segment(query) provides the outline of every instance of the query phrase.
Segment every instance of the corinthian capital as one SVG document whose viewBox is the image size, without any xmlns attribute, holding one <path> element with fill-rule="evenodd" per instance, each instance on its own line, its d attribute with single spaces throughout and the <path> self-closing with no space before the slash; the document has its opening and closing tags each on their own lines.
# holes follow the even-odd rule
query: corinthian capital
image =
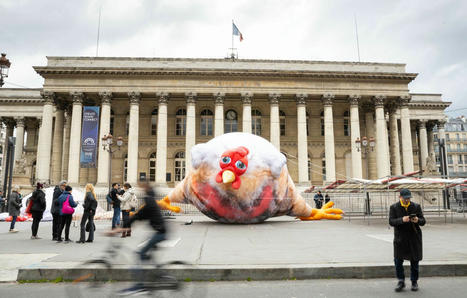
<svg viewBox="0 0 467 298">
<path fill-rule="evenodd" d="M 110 104 L 113 96 L 112 92 L 108 91 L 102 91 L 98 93 L 102 104 Z"/>
<path fill-rule="evenodd" d="M 187 104 L 194 104 L 196 103 L 197 93 L 195 92 L 186 92 L 185 95 Z"/>
<path fill-rule="evenodd" d="M 334 95 L 330 93 L 327 93 L 322 96 L 322 102 L 324 106 L 332 106 L 334 101 L 335 96 Z"/>
<path fill-rule="evenodd" d="M 243 92 L 242 94 L 241 92 L 241 97 L 243 105 L 244 104 L 251 104 L 253 95 L 251 92 Z"/>
<path fill-rule="evenodd" d="M 358 106 L 360 99 L 361 101 L 361 96 L 356 94 L 353 94 L 348 97 L 349 102 L 351 106 Z"/>
<path fill-rule="evenodd" d="M 225 93 L 219 92 L 215 93 L 213 95 L 215 102 L 215 104 L 222 105 L 224 102 L 225 97 Z"/>
<path fill-rule="evenodd" d="M 276 93 L 270 93 L 269 96 L 270 104 L 279 104 L 279 102 L 281 95 Z"/>
<path fill-rule="evenodd" d="M 403 95 L 405 96 L 401 96 L 399 99 L 400 105 L 403 106 L 407 106 L 409 102 L 411 99 L 410 95 Z"/>
<path fill-rule="evenodd" d="M 300 93 L 302 94 L 296 94 L 296 101 L 297 105 L 305 105 L 306 103 L 307 97 L 308 99 L 308 94 Z"/>
<path fill-rule="evenodd" d="M 139 103 L 141 99 L 141 93 L 139 92 L 131 91 L 127 93 L 129 94 L 128 95 L 130 104 L 139 104 Z"/>
<path fill-rule="evenodd" d="M 40 94 L 42 98 L 43 103 L 46 104 L 54 104 L 55 100 L 55 96 L 56 97 L 54 92 L 46 91 L 41 91 Z"/>
<path fill-rule="evenodd" d="M 72 99 L 74 105 L 75 104 L 82 104 L 84 99 L 84 93 L 82 92 L 74 91 L 69 93 Z"/>
<path fill-rule="evenodd" d="M 24 117 L 15 117 L 16 125 L 18 127 L 24 127 L 25 125 L 25 121 Z"/>
<path fill-rule="evenodd" d="M 168 103 L 169 95 L 167 92 L 160 92 L 156 93 L 156 95 L 158 99 L 158 103 L 161 104 L 166 104 Z"/>
<path fill-rule="evenodd" d="M 386 96 L 382 95 L 377 95 L 373 97 L 375 105 L 375 107 L 384 107 L 384 102 L 386 98 Z"/>
</svg>

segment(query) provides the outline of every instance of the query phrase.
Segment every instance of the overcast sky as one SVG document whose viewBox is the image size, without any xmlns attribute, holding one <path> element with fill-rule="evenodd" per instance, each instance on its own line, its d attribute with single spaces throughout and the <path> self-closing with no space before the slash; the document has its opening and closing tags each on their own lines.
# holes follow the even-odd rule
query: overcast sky
<svg viewBox="0 0 467 298">
<path fill-rule="evenodd" d="M 357 20 L 361 62 L 389 62 L 406 63 L 408 72 L 419 73 L 417 79 L 409 85 L 411 92 L 428 93 L 442 93 L 444 100 L 454 102 L 447 110 L 450 117 L 467 113 L 467 1 L 419 0 L 403 1 L 387 0 L 373 1 L 251 0 L 131 0 L 83 0 L 79 1 L 47 0 L 0 0 L 0 51 L 6 52 L 12 64 L 9 77 L 4 87 L 42 87 L 43 79 L 31 69 L 33 65 L 46 65 L 46 56 L 95 56 L 99 10 L 102 6 L 99 56 L 162 57 L 193 57 L 224 58 L 231 44 L 231 20 L 234 19 L 244 38 L 241 43 L 236 41 L 240 58 L 271 59 L 287 59 L 341 61 L 358 61 L 354 17 L 355 13 Z"/>
</svg>

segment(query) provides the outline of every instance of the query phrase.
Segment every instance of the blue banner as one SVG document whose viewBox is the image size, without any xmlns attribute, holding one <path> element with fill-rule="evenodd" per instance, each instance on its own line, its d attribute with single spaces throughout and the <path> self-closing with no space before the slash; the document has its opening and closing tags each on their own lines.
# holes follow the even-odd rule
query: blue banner
<svg viewBox="0 0 467 298">
<path fill-rule="evenodd" d="M 93 106 L 85 106 L 83 111 L 82 132 L 81 148 L 80 163 L 81 168 L 96 168 L 98 138 L 99 120 L 99 107 Z"/>
</svg>

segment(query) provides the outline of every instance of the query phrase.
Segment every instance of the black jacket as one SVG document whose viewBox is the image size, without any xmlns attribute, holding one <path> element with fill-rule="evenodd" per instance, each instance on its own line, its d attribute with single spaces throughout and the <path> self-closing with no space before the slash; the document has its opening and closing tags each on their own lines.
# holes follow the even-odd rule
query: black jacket
<svg viewBox="0 0 467 298">
<path fill-rule="evenodd" d="M 85 198 L 84 205 L 83 203 L 84 212 L 89 213 L 94 215 L 97 207 L 97 202 L 92 193 L 91 192 L 87 192 Z"/>
<path fill-rule="evenodd" d="M 399 259 L 420 261 L 423 257 L 422 240 L 422 233 L 420 226 L 424 226 L 426 222 L 421 208 L 419 204 L 412 202 L 411 201 L 407 211 L 399 202 L 394 204 L 390 207 L 389 224 L 394 227 L 394 257 Z M 411 214 L 416 214 L 419 220 L 418 223 L 406 222 L 408 223 L 403 222 L 402 218 Z"/>
<path fill-rule="evenodd" d="M 150 225 L 153 229 L 162 233 L 166 233 L 166 227 L 159 207 L 154 196 L 154 192 L 150 189 L 144 198 L 145 203 L 130 219 L 130 224 L 137 220 L 149 220 Z"/>
<path fill-rule="evenodd" d="M 59 203 L 58 199 L 63 192 L 60 188 L 59 186 L 55 186 L 53 196 L 51 207 L 51 213 L 55 215 L 59 215 L 60 213 L 59 207 Z"/>
<path fill-rule="evenodd" d="M 41 189 L 36 189 L 33 193 L 30 199 L 32 202 L 31 208 L 31 212 L 44 212 L 46 208 L 46 204 L 45 195 L 44 191 L 40 190 Z"/>
<path fill-rule="evenodd" d="M 110 196 L 112 200 L 113 204 L 112 205 L 113 208 L 120 208 L 120 201 L 117 196 L 118 192 L 119 193 L 117 189 L 113 188 L 112 189 L 110 192 Z"/>
</svg>

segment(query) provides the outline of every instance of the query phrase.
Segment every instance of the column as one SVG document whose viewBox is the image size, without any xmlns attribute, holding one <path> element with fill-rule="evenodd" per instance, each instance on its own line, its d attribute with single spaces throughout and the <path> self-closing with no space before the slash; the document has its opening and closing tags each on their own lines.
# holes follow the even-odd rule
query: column
<svg viewBox="0 0 467 298">
<path fill-rule="evenodd" d="M 364 105 L 365 115 L 366 136 L 369 142 L 369 138 L 375 137 L 375 123 L 373 115 L 373 106 L 370 102 Z M 366 155 L 366 175 L 367 179 L 377 179 L 376 164 L 376 153 L 373 148 L 368 147 Z"/>
<path fill-rule="evenodd" d="M 308 171 L 308 144 L 307 140 L 306 119 L 306 100 L 308 96 L 307 94 L 297 94 L 296 98 L 297 108 L 297 132 L 298 154 L 298 183 L 302 185 L 310 184 L 310 179 Z"/>
<path fill-rule="evenodd" d="M 390 171 L 388 165 L 389 149 L 387 145 L 385 129 L 386 128 L 384 112 L 384 96 L 379 95 L 379 96 L 374 97 L 375 107 L 376 129 L 376 148 L 377 168 L 377 172 L 378 178 L 382 178 L 390 175 Z"/>
<path fill-rule="evenodd" d="M 8 140 L 10 136 L 13 136 L 14 126 L 14 122 L 9 119 L 3 119 L 4 124 L 5 122 L 6 127 L 6 131 L 5 138 L 3 146 L 3 152 L 2 169 L 0 185 L 1 183 L 3 186 L 4 181 L 6 166 L 6 160 L 8 148 Z"/>
<path fill-rule="evenodd" d="M 436 160 L 434 148 L 434 137 L 433 126 L 434 126 L 432 122 L 428 122 L 427 125 L 427 130 L 428 148 L 428 154 L 431 159 L 435 164 L 436 162 Z"/>
<path fill-rule="evenodd" d="M 216 137 L 221 135 L 224 134 L 224 104 L 225 94 L 219 92 L 214 94 L 215 106 L 215 114 L 214 119 L 215 117 L 214 126 L 214 136 Z"/>
<path fill-rule="evenodd" d="M 15 161 L 21 159 L 23 153 L 24 139 L 24 132 L 25 122 L 24 117 L 17 117 L 16 119 L 15 117 L 16 125 L 16 138 L 15 149 L 15 153 L 14 157 Z"/>
<path fill-rule="evenodd" d="M 60 102 L 56 102 L 55 122 L 54 129 L 53 137 L 52 158 L 52 173 L 51 184 L 58 184 L 59 181 L 63 179 L 62 174 L 62 164 L 63 142 L 64 116 L 64 112 L 63 107 Z"/>
<path fill-rule="evenodd" d="M 410 100 L 410 96 L 404 96 L 400 98 L 401 108 L 400 107 L 401 113 L 401 131 L 402 149 L 403 169 L 403 173 L 406 174 L 414 171 L 413 156 L 412 138 L 411 134 L 410 117 L 408 103 Z"/>
<path fill-rule="evenodd" d="M 360 132 L 359 106 L 359 100 L 362 98 L 358 95 L 349 95 L 350 109 L 350 113 L 351 135 L 351 148 L 352 170 L 352 178 L 357 178 L 362 179 L 362 161 L 361 152 L 356 145 L 355 140 L 361 139 Z"/>
<path fill-rule="evenodd" d="M 128 160 L 127 179 L 130 184 L 136 184 L 138 179 L 138 155 L 139 133 L 139 105 L 141 98 L 141 94 L 138 92 L 129 92 L 128 94 L 130 105 L 129 125 L 128 146 Z"/>
<path fill-rule="evenodd" d="M 390 113 L 389 123 L 390 129 L 390 133 L 391 145 L 390 147 L 392 171 L 393 175 L 402 175 L 401 162 L 399 142 L 398 123 L 396 111 L 396 107 L 393 108 Z"/>
<path fill-rule="evenodd" d="M 64 119 L 63 135 L 62 150 L 63 154 L 62 155 L 62 161 L 61 176 L 63 180 L 67 180 L 68 178 L 68 174 L 69 154 L 71 126 L 71 113 L 68 105 L 68 107 L 66 110 L 66 116 Z"/>
<path fill-rule="evenodd" d="M 186 174 L 191 170 L 191 148 L 195 145 L 196 139 L 196 113 L 195 109 L 196 103 L 196 98 L 197 94 L 193 92 L 185 93 L 187 105 L 186 133 L 185 164 Z"/>
<path fill-rule="evenodd" d="M 72 109 L 72 115 L 70 135 L 69 148 L 68 176 L 68 184 L 78 186 L 79 184 L 80 160 L 81 129 L 82 127 L 82 113 L 84 94 L 81 92 L 72 92 L 70 94 L 73 102 Z"/>
<path fill-rule="evenodd" d="M 269 94 L 270 106 L 270 141 L 279 151 L 280 149 L 280 129 L 279 108 L 279 104 L 280 94 L 272 93 L 273 94 Z"/>
<path fill-rule="evenodd" d="M 50 183 L 50 176 L 51 154 L 52 136 L 53 114 L 53 106 L 55 95 L 53 92 L 49 92 L 43 91 L 41 94 L 44 103 L 42 117 L 42 121 L 39 132 L 39 139 L 37 152 L 36 171 L 36 180 L 41 182 Z"/>
<path fill-rule="evenodd" d="M 251 103 L 253 94 L 248 92 L 246 92 L 241 94 L 242 101 L 243 105 L 243 112 L 242 116 L 243 122 L 242 127 L 242 131 L 247 133 L 251 133 L 252 129 L 252 124 L 251 107 Z"/>
<path fill-rule="evenodd" d="M 103 187 L 108 186 L 109 182 L 110 168 L 110 154 L 106 149 L 105 151 L 102 142 L 102 138 L 106 135 L 110 134 L 111 108 L 112 93 L 108 91 L 98 92 L 101 100 L 100 127 L 99 132 L 98 151 L 99 149 L 98 157 L 97 180 L 97 186 Z"/>
<path fill-rule="evenodd" d="M 156 165 L 156 184 L 161 185 L 166 185 L 166 179 L 167 145 L 167 104 L 169 96 L 168 93 L 159 93 L 155 95 L 158 97 L 158 114 L 157 137 Z"/>
<path fill-rule="evenodd" d="M 426 170 L 426 165 L 428 154 L 428 140 L 427 135 L 426 120 L 420 120 L 419 123 L 419 136 L 420 154 L 421 164 L 420 168 L 424 171 L 422 172 L 423 174 Z"/>
<path fill-rule="evenodd" d="M 335 146 L 334 142 L 333 119 L 333 111 L 332 107 L 334 98 L 334 94 L 325 94 L 322 98 L 324 109 L 324 117 L 325 151 L 326 173 L 326 182 L 329 183 L 335 182 L 336 178 L 335 171 Z"/>
<path fill-rule="evenodd" d="M 437 143 L 441 144 L 444 143 L 445 152 L 444 157 L 444 158 L 446 165 L 446 176 L 441 178 L 449 178 L 448 162 L 447 155 L 447 146 L 445 138 L 445 125 L 446 121 L 443 119 L 444 120 L 439 120 L 438 125 L 438 136 L 439 142 Z M 441 154 L 442 152 L 440 147 L 439 151 L 440 157 L 440 164 L 441 168 L 442 169 L 443 166 L 441 162 Z M 444 170 L 440 170 L 441 174 L 444 172 L 442 171 Z"/>
</svg>

